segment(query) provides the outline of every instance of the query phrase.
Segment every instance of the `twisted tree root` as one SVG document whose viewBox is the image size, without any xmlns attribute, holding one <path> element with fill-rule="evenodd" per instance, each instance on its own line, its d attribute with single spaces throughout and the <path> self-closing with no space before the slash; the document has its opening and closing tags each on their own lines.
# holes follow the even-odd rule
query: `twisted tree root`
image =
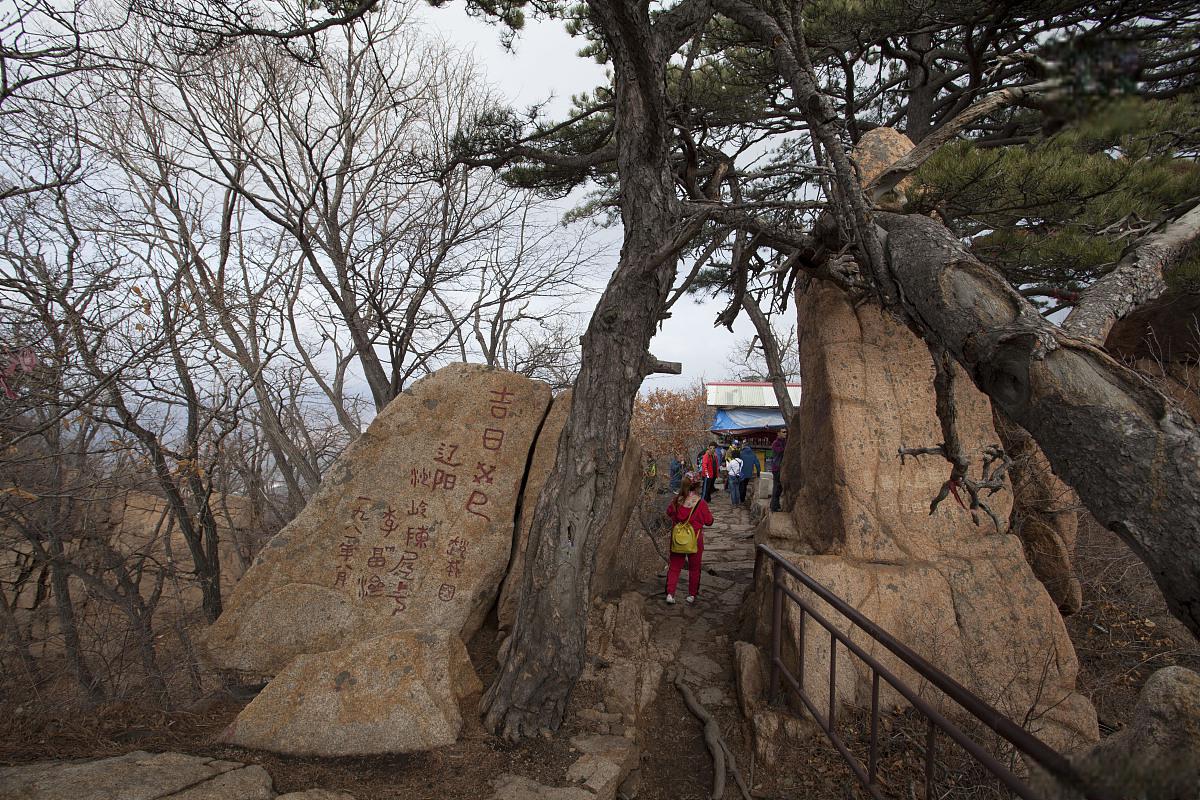
<svg viewBox="0 0 1200 800">
<path fill-rule="evenodd" d="M 735 756 L 725 741 L 717 722 L 697 699 L 692 691 L 683 681 L 682 674 L 677 673 L 673 682 L 681 694 L 688 709 L 702 722 L 704 739 L 713 761 L 714 777 L 711 795 L 712 800 L 722 800 L 725 791 L 726 767 L 732 775 L 744 799 L 751 800 L 751 795 L 736 764 Z"/>
</svg>

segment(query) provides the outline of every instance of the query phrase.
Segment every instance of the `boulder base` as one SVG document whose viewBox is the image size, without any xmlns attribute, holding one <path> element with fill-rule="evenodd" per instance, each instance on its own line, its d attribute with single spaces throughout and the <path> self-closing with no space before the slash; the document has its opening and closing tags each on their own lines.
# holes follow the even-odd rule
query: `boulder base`
<svg viewBox="0 0 1200 800">
<path fill-rule="evenodd" d="M 418 630 L 386 634 L 333 651 L 301 656 L 294 660 L 242 711 L 223 737 L 230 744 L 300 756 L 352 756 L 425 750 L 455 743 L 462 727 L 460 700 L 483 689 L 459 636 L 443 630 Z"/>
<path fill-rule="evenodd" d="M 532 443 L 550 401 L 550 388 L 520 375 L 473 365 L 456 363 L 419 382 L 391 402 L 327 472 L 321 486 L 300 515 L 268 543 L 233 592 L 222 615 L 206 634 L 207 653 L 215 666 L 260 675 L 274 675 L 300 654 L 328 651 L 391 631 L 422 628 L 444 629 L 469 639 L 478 629 L 495 598 L 511 553 L 515 509 Z"/>
</svg>

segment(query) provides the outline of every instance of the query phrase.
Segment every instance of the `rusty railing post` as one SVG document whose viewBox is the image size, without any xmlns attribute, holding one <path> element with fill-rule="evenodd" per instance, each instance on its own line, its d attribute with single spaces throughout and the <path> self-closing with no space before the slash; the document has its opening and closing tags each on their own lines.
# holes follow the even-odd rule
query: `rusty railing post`
<svg viewBox="0 0 1200 800">
<path fill-rule="evenodd" d="M 773 564 L 772 580 L 773 588 L 772 613 L 771 668 L 769 695 L 769 702 L 774 705 L 778 700 L 780 692 L 780 682 L 781 650 L 783 615 L 783 573 L 782 564 L 776 559 Z"/>
</svg>

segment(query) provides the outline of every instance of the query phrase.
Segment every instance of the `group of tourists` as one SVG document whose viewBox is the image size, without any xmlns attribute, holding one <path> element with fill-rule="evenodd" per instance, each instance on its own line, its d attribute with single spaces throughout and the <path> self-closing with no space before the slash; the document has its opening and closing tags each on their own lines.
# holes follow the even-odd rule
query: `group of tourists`
<svg viewBox="0 0 1200 800">
<path fill-rule="evenodd" d="M 667 573 L 666 602 L 674 605 L 679 576 L 686 560 L 688 567 L 688 592 L 685 602 L 693 604 L 699 593 L 704 528 L 713 524 L 714 518 L 709 505 L 717 477 L 724 470 L 732 507 L 746 504 L 746 483 L 761 473 L 762 465 L 748 442 L 734 441 L 720 453 L 717 443 L 711 443 L 697 456 L 695 472 L 687 469 L 686 455 L 673 455 L 670 467 L 670 486 L 675 495 L 667 509 L 666 515 L 672 524 L 671 551 Z M 770 508 L 779 512 L 781 493 L 779 476 L 787 441 L 787 429 L 783 428 L 773 442 L 769 468 L 774 479 Z"/>
</svg>

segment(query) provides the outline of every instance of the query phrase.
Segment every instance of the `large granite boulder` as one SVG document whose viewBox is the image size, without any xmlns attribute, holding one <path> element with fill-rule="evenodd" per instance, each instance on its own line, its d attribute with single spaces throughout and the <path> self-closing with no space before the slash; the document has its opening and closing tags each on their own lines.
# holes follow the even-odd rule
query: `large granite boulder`
<svg viewBox="0 0 1200 800">
<path fill-rule="evenodd" d="M 267 544 L 230 596 L 224 612 L 206 635 L 207 654 L 215 666 L 261 675 L 279 674 L 296 656 L 335 650 L 389 632 L 422 628 L 449 631 L 467 640 L 476 632 L 495 599 L 511 553 L 515 510 L 533 440 L 550 404 L 550 388 L 516 374 L 475 365 L 454 364 L 417 383 L 393 400 L 335 463 L 302 513 Z"/>
<path fill-rule="evenodd" d="M 510 632 L 516 613 L 516 608 L 523 580 L 529 536 L 535 509 L 542 490 L 555 464 L 559 441 L 571 404 L 571 392 L 567 391 L 554 398 L 535 443 L 530 462 L 508 569 L 501 588 L 497 605 L 498 627 L 503 634 Z"/>
<path fill-rule="evenodd" d="M 446 630 L 407 630 L 360 641 L 334 651 L 298 656 L 238 715 L 222 738 L 230 744 L 299 756 L 356 756 L 424 750 L 455 743 L 462 728 L 460 701 L 483 690 L 460 637 Z"/>
<path fill-rule="evenodd" d="M 872 304 L 854 305 L 839 288 L 819 281 L 797 296 L 803 393 L 799 409 L 800 485 L 794 488 L 790 517 L 775 513 L 758 528 L 757 539 L 774 545 L 799 567 L 946 672 L 1017 720 L 1025 720 L 1053 746 L 1067 747 L 1099 737 L 1094 709 L 1075 689 L 1078 662 L 1056 605 L 1031 570 L 1016 538 L 994 529 L 985 514 L 977 526 L 951 496 L 931 516 L 928 505 L 949 475 L 949 465 L 938 456 L 898 459 L 900 446 L 932 446 L 943 440 L 935 411 L 932 362 L 924 344 Z M 805 686 L 812 697 L 825 697 L 829 670 L 830 638 L 810 622 L 801 653 L 798 609 L 788 603 L 784 657 L 794 665 L 803 658 Z M 989 401 L 962 374 L 957 382 L 958 427 L 978 476 L 983 446 L 998 443 Z M 842 704 L 870 705 L 871 671 L 843 650 L 837 662 L 836 693 Z M 756 588 L 757 641 L 766 645 L 770 623 L 769 569 Z M 913 686 L 925 684 L 862 634 L 853 638 Z M 1012 497 L 1007 490 L 987 499 L 1002 521 L 1010 516 Z M 845 630 L 850 624 L 800 586 L 795 586 Z M 883 691 L 880 702 L 891 709 L 905 705 L 898 693 Z M 926 687 L 931 699 L 941 705 L 937 692 Z"/>
</svg>

